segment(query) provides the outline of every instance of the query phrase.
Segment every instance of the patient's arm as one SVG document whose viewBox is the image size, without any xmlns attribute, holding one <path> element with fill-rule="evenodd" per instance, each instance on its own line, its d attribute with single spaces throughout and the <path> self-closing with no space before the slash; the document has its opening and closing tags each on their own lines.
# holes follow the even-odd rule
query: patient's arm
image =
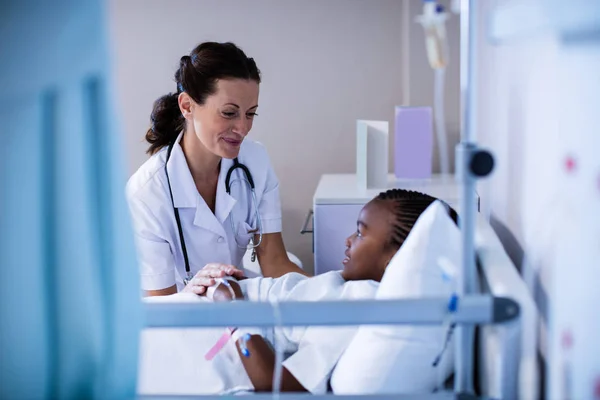
<svg viewBox="0 0 600 400">
<path fill-rule="evenodd" d="M 248 375 L 256 391 L 261 392 L 269 392 L 273 389 L 272 385 L 275 363 L 275 353 L 267 342 L 259 335 L 252 335 L 250 339 L 246 342 L 246 346 L 249 353 L 249 357 L 244 356 L 241 352 L 239 344 L 239 339 L 236 344 L 236 348 Z M 290 392 L 305 392 L 306 390 L 284 366 L 282 370 L 281 391 Z"/>
<path fill-rule="evenodd" d="M 275 355 L 269 344 L 259 335 L 252 335 L 250 339 L 245 343 L 250 355 L 246 357 L 241 354 L 239 344 L 236 342 L 236 348 L 248 375 L 257 392 L 272 391 L 272 384 L 275 362 Z M 282 373 L 281 391 L 296 392 L 302 392 L 306 390 L 284 366 Z M 220 284 L 215 290 L 213 297 L 213 301 L 232 301 L 231 291 L 224 284 Z M 236 300 L 243 300 L 244 296 L 240 286 L 236 281 L 228 281 L 234 291 Z"/>
<path fill-rule="evenodd" d="M 283 241 L 281 232 L 275 233 L 266 233 L 262 235 L 262 240 L 260 244 L 256 249 L 259 264 L 262 272 L 265 277 L 277 278 L 291 272 L 295 272 L 309 277 L 308 273 L 289 260 Z M 255 244 L 260 240 L 258 235 L 255 235 Z"/>
</svg>

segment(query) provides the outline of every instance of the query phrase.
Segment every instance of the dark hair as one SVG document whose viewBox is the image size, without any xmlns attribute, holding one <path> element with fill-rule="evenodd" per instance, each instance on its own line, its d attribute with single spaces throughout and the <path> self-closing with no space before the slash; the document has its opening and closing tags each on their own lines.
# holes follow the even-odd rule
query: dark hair
<svg viewBox="0 0 600 400">
<path fill-rule="evenodd" d="M 179 133 L 185 126 L 185 120 L 180 111 L 178 103 L 178 97 L 181 92 L 186 92 L 197 104 L 204 104 L 207 97 L 215 93 L 217 80 L 222 79 L 234 78 L 252 80 L 260 84 L 260 72 L 254 60 L 250 58 L 238 47 L 232 43 L 205 42 L 199 45 L 188 55 L 181 57 L 179 68 L 175 73 L 175 79 L 177 86 L 177 91 L 163 96 L 155 101 L 151 115 L 151 126 L 145 135 L 146 140 L 150 145 L 146 153 L 153 154 L 173 142 Z"/>
<path fill-rule="evenodd" d="M 402 246 L 408 235 L 420 216 L 437 198 L 419 192 L 400 189 L 394 189 L 380 193 L 375 200 L 388 201 L 394 201 L 392 209 L 395 215 L 395 220 L 392 229 L 392 233 L 389 245 L 398 248 Z M 458 216 L 456 211 L 442 201 L 448 210 L 450 217 L 458 225 Z"/>
</svg>

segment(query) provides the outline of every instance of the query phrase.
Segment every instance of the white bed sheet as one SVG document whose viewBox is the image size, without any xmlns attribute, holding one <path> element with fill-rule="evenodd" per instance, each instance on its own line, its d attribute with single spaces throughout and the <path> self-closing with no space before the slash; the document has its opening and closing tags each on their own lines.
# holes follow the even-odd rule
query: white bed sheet
<svg viewBox="0 0 600 400">
<path fill-rule="evenodd" d="M 191 395 L 241 393 L 253 391 L 253 386 L 239 359 L 235 345 L 230 340 L 211 362 L 204 359 L 205 355 L 221 336 L 224 332 L 224 328 L 203 328 L 175 329 L 162 328 L 145 330 L 141 333 L 138 384 L 138 395 Z M 193 294 L 180 293 L 174 296 L 146 299 L 145 302 L 203 302 L 208 300 Z"/>
</svg>

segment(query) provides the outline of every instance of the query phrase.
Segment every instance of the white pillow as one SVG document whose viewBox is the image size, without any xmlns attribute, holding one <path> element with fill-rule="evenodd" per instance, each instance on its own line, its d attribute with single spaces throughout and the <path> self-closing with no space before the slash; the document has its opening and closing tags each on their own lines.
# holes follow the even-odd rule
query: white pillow
<svg viewBox="0 0 600 400">
<path fill-rule="evenodd" d="M 447 330 L 446 326 L 427 326 L 392 325 L 386 326 L 361 326 L 350 344 L 340 359 L 332 375 L 331 386 L 335 394 L 384 394 L 407 393 L 428 393 L 439 387 L 452 371 L 454 346 L 451 340 L 437 368 L 432 365 L 442 348 Z M 446 207 L 437 200 L 423 212 L 402 246 L 388 265 L 376 295 L 377 299 L 417 298 L 443 296 L 449 298 L 454 289 L 460 258 L 460 231 L 448 215 Z"/>
</svg>

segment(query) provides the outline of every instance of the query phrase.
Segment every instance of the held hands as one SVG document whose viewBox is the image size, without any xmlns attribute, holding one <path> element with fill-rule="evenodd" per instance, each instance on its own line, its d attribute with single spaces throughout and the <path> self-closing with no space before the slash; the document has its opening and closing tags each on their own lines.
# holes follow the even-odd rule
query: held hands
<svg viewBox="0 0 600 400">
<path fill-rule="evenodd" d="M 194 293 L 198 295 L 205 295 L 207 287 L 212 286 L 215 282 L 215 278 L 221 278 L 227 276 L 232 276 L 238 279 L 242 279 L 244 276 L 244 272 L 231 265 L 216 263 L 209 263 L 204 268 L 197 272 L 193 278 L 185 287 L 182 292 Z"/>
</svg>

